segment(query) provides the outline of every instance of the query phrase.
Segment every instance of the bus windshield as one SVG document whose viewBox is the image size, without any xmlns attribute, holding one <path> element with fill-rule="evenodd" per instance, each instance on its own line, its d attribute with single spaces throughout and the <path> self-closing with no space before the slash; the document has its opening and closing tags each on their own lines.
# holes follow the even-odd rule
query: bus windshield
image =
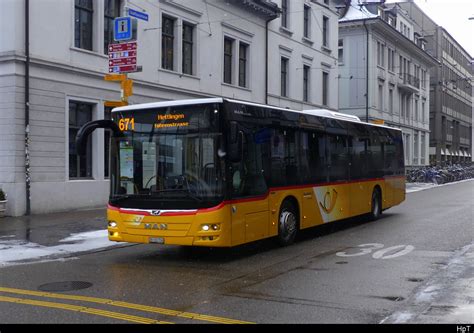
<svg viewBox="0 0 474 333">
<path fill-rule="evenodd" d="M 112 151 L 111 186 L 111 204 L 121 207 L 144 209 L 187 209 L 208 208 L 219 204 L 224 198 L 223 160 L 218 153 L 222 136 L 218 131 L 218 111 L 209 106 L 144 110 L 130 112 L 114 113 L 113 119 L 119 126 L 124 135 L 113 138 Z"/>
</svg>

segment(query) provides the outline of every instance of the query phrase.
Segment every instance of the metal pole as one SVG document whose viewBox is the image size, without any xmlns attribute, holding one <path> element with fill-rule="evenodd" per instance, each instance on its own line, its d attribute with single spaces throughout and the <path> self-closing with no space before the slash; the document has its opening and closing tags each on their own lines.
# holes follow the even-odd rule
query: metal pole
<svg viewBox="0 0 474 333">
<path fill-rule="evenodd" d="M 31 187 L 30 166 L 30 154 L 29 149 L 30 139 L 29 135 L 30 131 L 30 98 L 29 94 L 30 86 L 30 80 L 29 76 L 30 68 L 30 61 L 29 38 L 29 0 L 25 0 L 25 54 L 26 58 L 25 63 L 25 93 L 24 97 L 25 101 L 25 174 L 26 206 L 26 210 L 25 215 L 31 215 L 31 204 L 30 191 Z"/>
<path fill-rule="evenodd" d="M 363 22 L 366 30 L 367 35 L 366 46 L 366 121 L 368 124 L 369 120 L 369 32 L 368 28 L 366 24 L 366 20 L 364 20 Z"/>
</svg>

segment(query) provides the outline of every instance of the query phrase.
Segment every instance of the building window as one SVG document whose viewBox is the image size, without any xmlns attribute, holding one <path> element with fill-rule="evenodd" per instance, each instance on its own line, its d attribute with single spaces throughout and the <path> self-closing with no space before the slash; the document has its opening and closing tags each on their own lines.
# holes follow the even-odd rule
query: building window
<svg viewBox="0 0 474 333">
<path fill-rule="evenodd" d="M 377 65 L 383 67 L 384 67 L 385 51 L 385 47 L 381 42 L 377 42 Z"/>
<path fill-rule="evenodd" d="M 310 81 L 310 70 L 311 70 L 310 66 L 306 65 L 304 65 L 303 68 L 303 100 L 304 102 L 308 102 L 309 101 Z"/>
<path fill-rule="evenodd" d="M 310 36 L 310 23 L 311 7 L 306 5 L 304 5 L 304 37 L 309 38 Z"/>
<path fill-rule="evenodd" d="M 169 17 L 163 16 L 162 21 L 162 68 L 169 70 L 174 70 L 174 26 L 175 20 Z"/>
<path fill-rule="evenodd" d="M 104 0 L 104 54 L 108 54 L 108 45 L 114 43 L 114 19 L 120 16 L 120 0 Z"/>
<path fill-rule="evenodd" d="M 400 103 L 401 117 L 404 118 L 405 116 L 405 112 L 406 114 L 405 109 L 406 104 L 405 101 L 405 95 L 402 93 L 400 93 Z"/>
<path fill-rule="evenodd" d="M 382 113 L 384 109 L 384 103 L 383 92 L 384 88 L 383 83 L 379 82 L 378 91 L 378 99 L 379 109 Z"/>
<path fill-rule="evenodd" d="M 414 101 L 414 113 L 413 111 L 414 120 L 418 122 L 420 118 L 419 115 L 419 99 L 415 98 Z"/>
<path fill-rule="evenodd" d="M 322 38 L 323 42 L 323 46 L 328 47 L 329 35 L 329 18 L 325 16 L 323 16 L 323 34 Z"/>
<path fill-rule="evenodd" d="M 248 45 L 244 43 L 241 42 L 239 46 L 239 86 L 242 87 L 247 87 L 247 70 L 248 64 L 247 66 L 248 49 Z"/>
<path fill-rule="evenodd" d="M 395 50 L 388 48 L 388 69 L 389 71 L 394 72 L 395 70 Z"/>
<path fill-rule="evenodd" d="M 286 58 L 282 57 L 281 60 L 281 96 L 286 97 L 288 97 L 288 72 L 289 60 Z"/>
<path fill-rule="evenodd" d="M 288 28 L 288 11 L 289 1 L 287 0 L 282 0 L 282 6 L 281 11 L 282 9 L 281 15 L 282 23 L 281 23 L 283 27 Z"/>
<path fill-rule="evenodd" d="M 183 22 L 182 51 L 182 71 L 184 74 L 193 75 L 193 65 L 194 31 L 194 26 L 188 23 Z"/>
<path fill-rule="evenodd" d="M 338 42 L 338 60 L 339 64 L 342 64 L 344 61 L 344 44 L 343 39 L 339 39 Z"/>
<path fill-rule="evenodd" d="M 425 165 L 426 161 L 426 142 L 425 133 L 421 132 L 420 147 L 421 154 L 420 155 L 421 158 L 420 163 L 421 165 Z"/>
<path fill-rule="evenodd" d="M 403 134 L 404 140 L 405 159 L 405 164 L 410 165 L 411 148 L 411 144 L 410 139 L 411 139 L 409 134 Z"/>
<path fill-rule="evenodd" d="M 88 144 L 86 156 L 81 156 L 77 155 L 75 138 L 79 130 L 83 125 L 92 120 L 92 114 L 93 104 L 71 101 L 69 103 L 69 179 L 88 178 L 92 178 L 92 144 L 90 138 Z"/>
<path fill-rule="evenodd" d="M 404 58 L 401 56 L 399 56 L 399 77 L 402 78 L 403 76 L 403 62 Z"/>
<path fill-rule="evenodd" d="M 389 113 L 392 114 L 393 114 L 394 108 L 394 103 L 393 105 L 394 101 L 393 96 L 394 89 L 392 88 L 390 88 L 389 91 L 389 106 L 388 104 L 389 109 Z"/>
<path fill-rule="evenodd" d="M 423 69 L 421 69 L 421 87 L 424 89 L 426 89 L 427 74 L 427 70 Z"/>
<path fill-rule="evenodd" d="M 322 75 L 322 104 L 325 106 L 329 105 L 328 104 L 328 99 L 329 89 L 328 83 L 329 85 L 329 73 L 325 72 L 323 72 Z"/>
<path fill-rule="evenodd" d="M 93 33 L 93 4 L 92 0 L 75 0 L 75 47 L 92 51 L 93 47 L 92 37 Z"/>
<path fill-rule="evenodd" d="M 224 39 L 224 83 L 231 84 L 232 84 L 232 74 L 233 54 L 233 50 L 234 40 L 226 37 Z"/>
<path fill-rule="evenodd" d="M 407 120 L 410 119 L 411 111 L 411 99 L 409 95 L 406 95 L 406 118 Z"/>
<path fill-rule="evenodd" d="M 418 138 L 418 134 L 419 133 L 415 132 L 414 137 L 414 142 L 413 165 L 418 165 L 419 146 Z"/>
<path fill-rule="evenodd" d="M 426 99 L 423 99 L 422 102 L 421 113 L 422 111 L 422 123 L 425 123 L 426 121 Z"/>
</svg>

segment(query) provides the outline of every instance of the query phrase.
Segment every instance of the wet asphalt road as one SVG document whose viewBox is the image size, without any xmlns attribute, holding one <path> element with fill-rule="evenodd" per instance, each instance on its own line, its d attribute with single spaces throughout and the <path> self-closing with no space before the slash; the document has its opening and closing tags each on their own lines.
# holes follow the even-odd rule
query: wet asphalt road
<svg viewBox="0 0 474 333">
<path fill-rule="evenodd" d="M 0 268 L 0 323 L 131 323 L 144 322 L 199 323 L 227 323 L 233 320 L 256 323 L 338 323 L 449 322 L 463 305 L 474 304 L 472 263 L 474 182 L 470 181 L 408 194 L 404 203 L 387 211 L 379 221 L 369 223 L 359 219 L 323 226 L 302 233 L 294 246 L 279 248 L 271 239 L 232 249 L 191 249 L 183 247 L 163 247 L 152 245 L 137 245 L 81 255 L 74 259 Z M 51 294 L 38 293 L 38 288 L 46 284 L 65 281 L 82 281 L 91 283 L 89 288 Z M 460 292 L 454 287 L 457 282 L 464 283 L 467 290 Z"/>
</svg>

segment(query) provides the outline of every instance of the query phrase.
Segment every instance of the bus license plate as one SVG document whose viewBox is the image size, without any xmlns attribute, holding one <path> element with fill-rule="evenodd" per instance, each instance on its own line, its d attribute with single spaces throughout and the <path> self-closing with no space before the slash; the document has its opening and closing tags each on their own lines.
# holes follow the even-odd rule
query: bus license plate
<svg viewBox="0 0 474 333">
<path fill-rule="evenodd" d="M 149 240 L 150 243 L 159 244 L 163 244 L 165 243 L 165 239 L 162 237 L 151 237 Z"/>
</svg>

